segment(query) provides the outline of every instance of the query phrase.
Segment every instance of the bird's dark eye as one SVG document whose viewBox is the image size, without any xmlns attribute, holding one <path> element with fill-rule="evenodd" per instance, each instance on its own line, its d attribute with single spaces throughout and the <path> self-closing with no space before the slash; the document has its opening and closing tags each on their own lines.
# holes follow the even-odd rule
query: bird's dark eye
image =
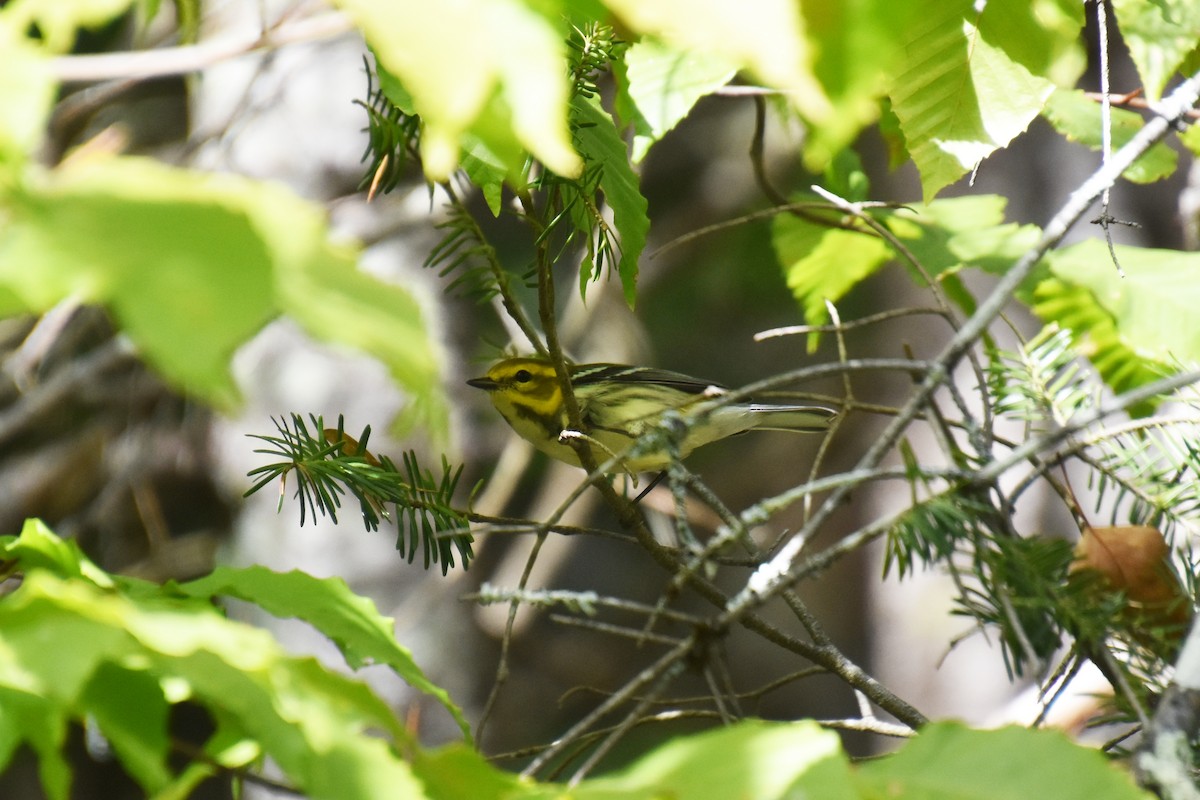
<svg viewBox="0 0 1200 800">
<path fill-rule="evenodd" d="M 517 383 L 528 383 L 532 378 L 532 374 L 527 369 L 521 369 L 514 374 L 514 378 Z"/>
</svg>

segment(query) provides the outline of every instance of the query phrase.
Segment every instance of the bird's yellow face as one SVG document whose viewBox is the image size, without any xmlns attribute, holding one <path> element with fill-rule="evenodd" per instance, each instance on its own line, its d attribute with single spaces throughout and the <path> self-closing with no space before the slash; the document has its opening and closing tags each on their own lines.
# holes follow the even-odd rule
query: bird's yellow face
<svg viewBox="0 0 1200 800">
<path fill-rule="evenodd" d="M 562 396 L 556 373 L 548 362 L 536 358 L 518 357 L 503 360 L 493 365 L 483 377 L 469 380 L 467 384 L 487 391 L 493 404 L 499 412 L 519 434 L 532 441 L 551 435 L 556 439 L 563 425 L 562 414 Z"/>
</svg>

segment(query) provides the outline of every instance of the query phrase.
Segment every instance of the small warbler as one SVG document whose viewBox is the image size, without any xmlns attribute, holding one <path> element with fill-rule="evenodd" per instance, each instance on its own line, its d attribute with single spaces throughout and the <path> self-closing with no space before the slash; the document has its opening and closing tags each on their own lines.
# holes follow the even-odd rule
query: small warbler
<svg viewBox="0 0 1200 800">
<path fill-rule="evenodd" d="M 587 442 L 598 465 L 616 456 L 625 456 L 618 469 L 630 472 L 663 470 L 671 460 L 665 447 L 646 453 L 624 455 L 632 443 L 671 410 L 678 411 L 689 425 L 679 444 L 679 457 L 686 456 L 697 447 L 752 429 L 816 432 L 827 430 L 837 412 L 822 406 L 740 402 L 720 404 L 720 397 L 728 391 L 721 385 L 670 371 L 608 363 L 568 365 L 571 386 L 579 406 L 582 430 L 576 432 Z M 544 358 L 518 357 L 497 361 L 484 376 L 468 380 L 467 384 L 487 391 L 493 404 L 514 431 L 547 455 L 579 467 L 579 455 L 563 434 L 570 428 L 561 390 L 553 365 Z"/>
</svg>

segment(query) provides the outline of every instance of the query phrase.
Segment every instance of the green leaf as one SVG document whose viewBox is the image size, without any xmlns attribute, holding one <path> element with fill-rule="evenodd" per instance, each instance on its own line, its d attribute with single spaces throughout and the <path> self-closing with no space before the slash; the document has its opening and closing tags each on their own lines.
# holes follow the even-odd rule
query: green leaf
<svg viewBox="0 0 1200 800">
<path fill-rule="evenodd" d="M 23 39 L 13 37 L 13 41 L 5 41 L 4 31 L 0 28 L 0 103 L 6 111 L 0 115 L 0 175 L 23 165 L 30 154 L 36 152 L 45 132 L 47 122 L 55 97 L 56 86 L 46 59 Z"/>
<path fill-rule="evenodd" d="M 590 168 L 594 165 L 600 168 L 599 188 L 613 213 L 613 223 L 620 237 L 620 254 L 618 269 L 626 301 L 632 308 L 636 299 L 636 285 L 640 255 L 645 245 L 649 227 L 648 204 L 639 187 L 639 181 L 630 164 L 624 142 L 617 132 L 612 118 L 599 104 L 598 98 L 577 98 L 572 106 L 576 121 L 575 139 Z"/>
<path fill-rule="evenodd" d="M 411 686 L 437 699 L 455 719 L 465 736 L 469 736 L 469 726 L 461 710 L 450 699 L 448 693 L 428 680 L 407 649 L 396 641 L 393 620 L 380 614 L 372 600 L 354 594 L 341 578 L 318 578 L 299 571 L 280 573 L 258 566 L 235 568 L 221 566 L 205 577 L 176 586 L 177 590 L 189 597 L 212 598 L 218 596 L 234 597 L 252 603 L 280 618 L 298 618 L 310 624 L 336 644 L 350 666 L 356 669 L 369 664 L 386 664 Z"/>
<path fill-rule="evenodd" d="M 1072 743 L 1060 732 L 1013 727 L 984 731 L 972 730 L 957 722 L 930 723 L 895 754 L 862 764 L 857 771 L 856 782 L 868 797 L 920 798 L 924 800 L 1028 800 L 1032 798 L 1054 798 L 1058 800 L 1151 800 L 1151 795 L 1137 788 L 1129 774 L 1110 762 L 1097 750 Z"/>
<path fill-rule="evenodd" d="M 557 174 L 574 177 L 580 173 L 583 163 L 572 148 L 567 124 L 568 82 L 561 2 L 532 3 L 519 0 L 468 0 L 453 4 L 415 0 L 338 0 L 335 4 L 344 9 L 356 22 L 379 61 L 403 83 L 425 125 L 421 140 L 422 160 L 426 175 L 432 180 L 446 180 L 458 164 L 464 135 L 472 131 L 485 141 L 489 138 L 482 125 L 511 131 L 528 150 Z M 522 165 L 509 163 L 509 170 L 519 170 Z"/>
<path fill-rule="evenodd" d="M 785 798 L 811 797 L 826 800 L 856 800 L 859 796 L 851 781 L 849 766 L 836 733 L 822 729 L 814 722 L 773 723 L 746 720 L 739 724 L 669 741 L 614 775 L 585 781 L 570 794 L 578 800 L 611 800 L 671 798 L 685 799 L 734 798 L 741 800 L 781 800 Z M 557 797 L 561 794 L 533 793 L 532 797 Z"/>
<path fill-rule="evenodd" d="M 1001 275 L 1037 241 L 1040 231 L 1034 226 L 1004 222 L 1006 199 L 992 194 L 936 200 L 892 210 L 872 211 L 876 218 L 894 234 L 929 276 L 942 282 L 961 305 L 974 305 L 962 284 L 951 279 L 955 273 L 968 266 Z M 784 269 L 788 284 L 803 307 L 808 324 L 822 324 L 829 319 L 823 300 L 837 301 L 886 262 L 898 256 L 887 242 L 874 235 L 821 226 L 796 216 L 781 214 L 773 222 L 773 244 Z M 923 285 L 925 276 L 913 270 L 914 280 Z M 815 346 L 818 336 L 809 334 L 810 349 Z M 912 271 L 907 258 L 900 261 Z"/>
<path fill-rule="evenodd" d="M 633 105 L 636 116 L 633 121 L 635 130 L 632 152 L 632 162 L 640 164 L 650 147 L 686 117 L 698 100 L 728 83 L 736 73 L 736 68 L 726 59 L 714 54 L 680 50 L 653 39 L 643 39 L 629 47 L 625 55 L 626 81 L 622 86 Z"/>
<path fill-rule="evenodd" d="M 1005 223 L 1006 198 L 998 195 L 975 195 L 962 197 L 938 199 L 928 204 L 916 204 L 885 213 L 882 220 L 916 258 L 930 275 L 934 277 L 969 266 L 979 268 L 995 274 L 1002 274 L 1038 241 L 1040 231 L 1036 226 Z"/>
<path fill-rule="evenodd" d="M 82 577 L 101 588 L 113 588 L 113 579 L 87 558 L 74 540 L 64 540 L 55 535 L 40 519 L 26 519 L 19 537 L 0 537 L 0 559 L 19 561 L 22 570 L 46 570 L 60 577 Z"/>
<path fill-rule="evenodd" d="M 1200 155 L 1200 126 L 1194 125 L 1190 125 L 1179 137 L 1180 141 L 1194 157 Z"/>
<path fill-rule="evenodd" d="M 172 777 L 166 761 L 170 746 L 167 728 L 169 706 L 159 680 L 147 671 L 119 666 L 111 662 L 101 663 L 85 688 L 80 703 L 111 745 L 126 770 L 149 792 L 159 792 L 171 782 Z"/>
<path fill-rule="evenodd" d="M 503 187 L 507 174 L 505 158 L 497 155 L 480 141 L 470 141 L 471 137 L 464 137 L 464 151 L 462 155 L 462 167 L 471 183 L 478 187 L 489 209 L 494 217 L 500 217 Z"/>
<path fill-rule="evenodd" d="M 815 172 L 823 169 L 837 153 L 849 145 L 863 128 L 881 117 L 880 100 L 887 89 L 900 57 L 900 32 L 908 30 L 913 24 L 914 11 L 920 4 L 887 0 L 839 0 L 839 2 L 801 3 L 806 31 L 816 53 L 813 69 L 832 105 L 832 112 L 819 123 L 808 128 L 804 144 L 804 163 L 809 170 Z"/>
<path fill-rule="evenodd" d="M 1164 87 L 1187 57 L 1195 50 L 1200 39 L 1200 6 L 1192 0 L 1113 0 L 1112 4 L 1123 39 L 1141 78 L 1147 99 L 1154 102 L 1161 98 Z"/>
<path fill-rule="evenodd" d="M 1070 140 L 1080 142 L 1097 151 L 1102 144 L 1100 103 L 1090 99 L 1082 91 L 1058 89 L 1052 94 L 1043 114 L 1056 129 Z M 1124 177 L 1139 184 L 1153 182 L 1169 176 L 1175 172 L 1177 165 L 1177 156 L 1174 150 L 1161 142 L 1156 144 L 1140 157 L 1125 171 Z M 1143 119 L 1139 114 L 1119 108 L 1111 108 L 1111 124 L 1112 147 L 1114 151 L 1125 145 L 1143 126 Z"/>
<path fill-rule="evenodd" d="M 1121 340 L 1143 357 L 1163 361 L 1177 361 L 1189 364 L 1200 363 L 1200 327 L 1194 324 L 1195 310 L 1200 307 L 1200 283 L 1195 278 L 1200 272 L 1200 253 L 1118 246 L 1114 249 L 1127 277 L 1120 277 L 1103 240 L 1090 240 L 1052 253 L 1047 259 L 1052 273 L 1065 282 L 1088 289 L 1101 307 L 1111 314 Z"/>
<path fill-rule="evenodd" d="M 485 106 L 476 125 L 461 137 L 461 165 L 471 182 L 479 188 L 493 216 L 498 216 L 501 209 L 502 188 L 506 179 L 517 189 L 524 188 L 528 157 L 510 124 L 510 120 L 501 101 L 494 97 Z M 412 96 L 397 77 L 389 72 L 376 56 L 374 68 L 380 91 L 394 107 L 411 118 L 417 114 Z"/>
<path fill-rule="evenodd" d="M 772 244 L 783 269 L 788 286 L 802 307 L 806 323 L 810 325 L 822 325 L 830 319 L 823 301 L 837 302 L 855 286 L 876 271 L 891 258 L 891 248 L 874 234 L 854 232 L 822 226 L 790 214 L 783 213 L 776 216 L 772 223 Z M 814 350 L 819 339 L 816 334 L 809 334 L 809 351 Z"/>
<path fill-rule="evenodd" d="M 112 698 L 98 702 L 97 692 L 112 688 L 118 670 L 137 669 L 172 687 L 172 698 L 187 698 L 210 709 L 226 733 L 256 742 L 299 790 L 316 798 L 351 800 L 422 796 L 422 788 L 388 742 L 410 743 L 401 722 L 367 686 L 326 669 L 313 659 L 288 656 L 266 632 L 226 619 L 209 605 L 165 596 L 130 598 L 77 579 L 61 579 L 41 570 L 28 572 L 20 586 L 0 602 L 0 626 L 6 632 L 0 650 L 0 693 L 24 692 L 45 699 L 45 712 L 20 717 L 19 737 L 37 744 L 44 732 L 91 715 L 120 735 L 119 758 L 134 754 L 138 763 L 129 765 L 137 777 L 153 777 L 161 765 L 150 765 L 161 746 L 160 729 L 110 707 Z M 53 753 L 42 752 L 44 764 L 54 764 Z M 149 695 L 145 684 L 134 694 Z"/>
<path fill-rule="evenodd" d="M 444 433 L 446 424 L 436 379 L 436 360 L 415 299 L 405 290 L 384 283 L 355 269 L 355 249 L 331 242 L 322 210 L 279 186 L 236 177 L 175 169 L 147 159 L 119 156 L 69 164 L 31 182 L 27 192 L 11 197 L 11 224 L 0 232 L 0 284 L 33 310 L 45 310 L 67 297 L 105 304 L 148 361 L 173 383 L 225 408 L 237 399 L 228 364 L 233 352 L 279 312 L 288 313 L 317 336 L 362 348 L 380 358 L 413 397 L 412 414 Z"/>
<path fill-rule="evenodd" d="M 1053 278 L 1041 280 L 1030 294 L 1030 309 L 1047 324 L 1055 324 L 1070 332 L 1073 349 L 1091 362 L 1104 381 L 1118 394 L 1159 379 L 1173 371 L 1166 364 L 1140 356 L 1123 342 L 1119 335 L 1112 315 L 1097 303 L 1095 297 L 1088 289 Z M 1156 403 L 1146 402 L 1130 408 L 1129 413 L 1134 416 L 1145 416 L 1153 412 Z"/>
<path fill-rule="evenodd" d="M 24 741 L 30 745 L 38 760 L 38 771 L 43 789 L 51 800 L 69 800 L 72 771 L 63 752 L 67 732 L 66 720 L 56 710 L 53 703 L 36 692 L 25 691 L 10 684 L 11 677 L 7 672 L 10 662 L 4 644 L 0 641 L 0 774 L 4 771 L 15 749 Z"/>
<path fill-rule="evenodd" d="M 1103 241 L 1089 241 L 1052 253 L 1047 259 L 1051 276 L 1044 276 L 1024 298 L 1040 318 L 1071 331 L 1075 348 L 1091 361 L 1106 383 L 1119 393 L 1144 385 L 1176 371 L 1172 364 L 1200 361 L 1200 335 L 1190 323 L 1189 304 L 1198 300 L 1194 281 L 1189 277 L 1200 265 L 1200 254 L 1117 246 L 1116 253 L 1128 277 L 1120 278 Z M 1148 402 L 1129 409 L 1135 417 L 1151 413 L 1155 404 Z"/>
<path fill-rule="evenodd" d="M 605 4 L 633 31 L 654 36 L 677 49 L 724 60 L 737 67 L 747 69 L 767 85 L 784 90 L 793 106 L 813 122 L 830 118 L 832 109 L 820 86 L 811 73 L 811 55 L 797 4 L 786 0 L 770 0 L 748 4 L 727 3 L 722 0 L 659 0 L 655 2 L 640 0 L 605 0 Z"/>
<path fill-rule="evenodd" d="M 890 93 L 910 153 L 920 172 L 925 200 L 976 167 L 982 160 L 1026 129 L 1055 87 L 1045 76 L 1052 66 L 1051 55 L 1061 49 L 1062 31 L 1044 28 L 1036 5 L 1024 0 L 990 0 L 979 13 L 971 0 L 925 3 L 926 12 L 908 32 L 903 44 L 904 56 Z"/>
<path fill-rule="evenodd" d="M 109 22 L 129 9 L 135 0 L 27 0 L 10 4 L 0 16 L 0 39 L 8 38 L 5 34 L 10 31 L 22 35 L 32 28 L 36 28 L 43 46 L 52 53 L 66 53 L 74 44 L 78 28 L 96 28 Z M 9 43 L 5 42 L 0 50 L 8 47 Z"/>
<path fill-rule="evenodd" d="M 419 751 L 413 756 L 413 770 L 422 783 L 425 791 L 432 800 L 461 800 L 466 797 L 475 800 L 515 800 L 528 797 L 527 791 L 533 788 L 528 781 L 494 766 L 475 749 L 464 743 L 456 743 L 431 752 Z"/>
</svg>

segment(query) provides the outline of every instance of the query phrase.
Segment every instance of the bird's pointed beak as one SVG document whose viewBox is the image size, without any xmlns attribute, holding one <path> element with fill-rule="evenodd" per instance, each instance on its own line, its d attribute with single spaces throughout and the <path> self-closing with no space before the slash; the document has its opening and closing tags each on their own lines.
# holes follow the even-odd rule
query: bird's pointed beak
<svg viewBox="0 0 1200 800">
<path fill-rule="evenodd" d="M 467 380 L 466 383 L 470 386 L 488 391 L 493 391 L 498 387 L 498 383 L 494 380 L 485 376 Z"/>
</svg>

